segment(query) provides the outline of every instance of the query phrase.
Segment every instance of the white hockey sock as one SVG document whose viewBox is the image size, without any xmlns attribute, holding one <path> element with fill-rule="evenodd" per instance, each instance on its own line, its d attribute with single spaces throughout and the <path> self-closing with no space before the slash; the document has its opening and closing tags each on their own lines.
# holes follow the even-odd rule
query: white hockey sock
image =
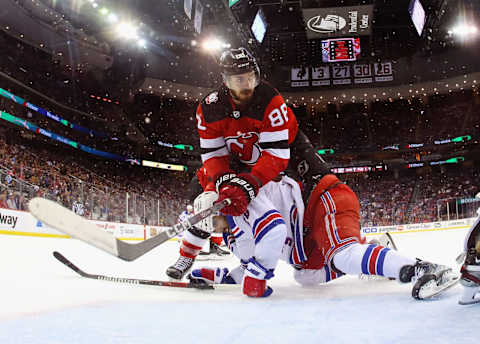
<svg viewBox="0 0 480 344">
<path fill-rule="evenodd" d="M 414 265 L 416 260 L 402 255 L 396 251 L 378 245 L 360 244 L 357 243 L 352 245 L 334 255 L 333 262 L 335 267 L 344 273 L 349 274 L 355 274 L 378 275 L 398 279 L 400 270 L 405 265 Z"/>
<path fill-rule="evenodd" d="M 204 245 L 208 241 L 208 237 L 207 239 L 198 238 L 200 237 L 194 235 L 189 231 L 185 231 L 181 244 L 180 249 L 180 255 L 186 257 L 190 258 L 195 259 Z"/>
</svg>

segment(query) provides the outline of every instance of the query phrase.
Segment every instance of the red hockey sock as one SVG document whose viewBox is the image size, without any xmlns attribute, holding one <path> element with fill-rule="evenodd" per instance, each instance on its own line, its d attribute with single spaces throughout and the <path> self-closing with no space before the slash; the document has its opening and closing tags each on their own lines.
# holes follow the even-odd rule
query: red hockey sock
<svg viewBox="0 0 480 344">
<path fill-rule="evenodd" d="M 224 237 L 217 237 L 211 236 L 210 239 L 211 242 L 213 242 L 219 246 L 221 245 L 223 238 Z"/>
</svg>

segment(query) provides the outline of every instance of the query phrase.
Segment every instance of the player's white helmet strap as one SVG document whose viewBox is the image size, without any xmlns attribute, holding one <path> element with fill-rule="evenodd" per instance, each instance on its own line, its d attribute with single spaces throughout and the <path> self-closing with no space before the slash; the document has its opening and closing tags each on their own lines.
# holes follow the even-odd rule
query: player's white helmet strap
<svg viewBox="0 0 480 344">
<path fill-rule="evenodd" d="M 196 214 L 200 212 L 213 206 L 213 205 L 218 199 L 218 194 L 212 191 L 208 191 L 200 194 L 194 201 L 194 213 Z M 209 233 L 212 233 L 214 229 L 213 221 L 213 217 L 218 215 L 221 213 L 217 212 L 213 213 L 209 216 L 196 224 L 195 227 L 199 228 L 199 229 Z"/>
</svg>

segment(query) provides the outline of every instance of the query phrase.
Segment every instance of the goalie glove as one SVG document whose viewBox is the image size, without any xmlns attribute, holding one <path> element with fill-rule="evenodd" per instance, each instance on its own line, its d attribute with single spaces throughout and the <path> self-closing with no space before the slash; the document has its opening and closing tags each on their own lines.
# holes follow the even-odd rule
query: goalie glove
<svg viewBox="0 0 480 344">
<path fill-rule="evenodd" d="M 228 198 L 231 200 L 231 204 L 222 209 L 223 214 L 234 216 L 240 216 L 246 211 L 249 204 L 256 196 L 261 185 L 259 180 L 253 174 L 245 173 L 236 175 L 231 173 L 220 176 L 216 181 L 216 185 L 219 195 L 218 202 Z"/>
<path fill-rule="evenodd" d="M 205 268 L 195 269 L 186 277 L 190 280 L 190 284 L 194 285 L 213 284 L 236 284 L 235 280 L 230 276 L 228 268 L 218 268 L 203 267 Z"/>
</svg>

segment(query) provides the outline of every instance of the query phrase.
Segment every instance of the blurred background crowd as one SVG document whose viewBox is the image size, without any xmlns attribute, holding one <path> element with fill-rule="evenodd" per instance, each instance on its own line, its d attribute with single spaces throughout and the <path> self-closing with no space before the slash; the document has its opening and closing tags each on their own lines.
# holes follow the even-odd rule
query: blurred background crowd
<svg viewBox="0 0 480 344">
<path fill-rule="evenodd" d="M 93 148 L 125 156 L 185 165 L 188 171 L 175 171 L 143 167 L 119 161 L 104 159 L 72 148 L 6 121 L 0 121 L 0 207 L 26 211 L 29 198 L 40 196 L 54 200 L 90 219 L 152 225 L 172 225 L 188 203 L 185 190 L 200 162 L 194 112 L 197 102 L 166 96 L 144 94 L 128 95 L 120 100 L 106 91 L 109 82 L 82 67 L 62 64 L 42 48 L 27 43 L 0 30 L 0 88 L 9 92 L 68 121 L 93 130 L 87 133 L 74 130 L 60 121 L 55 121 L 5 96 L 0 97 L 0 110 L 52 132 Z M 324 158 L 334 167 L 341 167 L 383 164 L 384 170 L 340 175 L 357 193 L 361 204 L 362 226 L 370 226 L 428 222 L 474 216 L 480 204 L 474 197 L 480 190 L 479 161 L 466 161 L 461 164 L 444 164 L 414 169 L 404 168 L 410 163 L 430 162 L 449 156 L 465 156 L 478 141 L 480 130 L 480 96 L 477 89 L 458 90 L 454 92 L 414 98 L 343 104 L 330 104 L 321 111 L 307 105 L 290 104 L 297 116 L 301 127 L 316 147 L 333 151 Z M 166 146 L 161 142 L 188 144 L 195 148 L 191 151 L 179 151 Z M 467 134 L 471 138 L 448 145 L 435 144 L 436 139 L 447 140 Z M 419 149 L 404 148 L 413 143 L 424 143 Z"/>
</svg>

